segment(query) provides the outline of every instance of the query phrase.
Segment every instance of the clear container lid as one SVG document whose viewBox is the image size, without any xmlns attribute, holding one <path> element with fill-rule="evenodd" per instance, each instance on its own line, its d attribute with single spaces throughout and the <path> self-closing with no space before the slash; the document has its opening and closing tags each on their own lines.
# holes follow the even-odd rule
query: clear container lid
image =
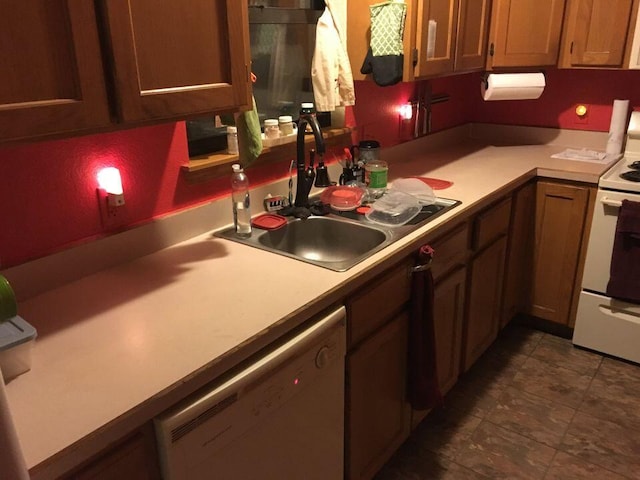
<svg viewBox="0 0 640 480">
<path fill-rule="evenodd" d="M 412 195 L 399 191 L 389 190 L 379 199 L 374 202 L 371 209 L 365 215 L 367 219 L 373 222 L 388 226 L 399 226 L 407 223 L 420 213 L 422 208 L 417 198 Z"/>
<path fill-rule="evenodd" d="M 280 123 L 289 123 L 293 121 L 293 120 L 292 116 L 288 115 L 284 115 L 286 116 L 279 116 L 278 121 Z"/>
<path fill-rule="evenodd" d="M 266 119 L 264 122 L 265 127 L 268 126 L 278 126 L 278 120 L 276 119 Z"/>
<path fill-rule="evenodd" d="M 21 316 L 16 316 L 3 322 L 0 322 L 0 351 L 8 350 L 13 347 L 29 341 L 35 339 L 37 335 L 36 329 L 22 318 Z"/>
</svg>

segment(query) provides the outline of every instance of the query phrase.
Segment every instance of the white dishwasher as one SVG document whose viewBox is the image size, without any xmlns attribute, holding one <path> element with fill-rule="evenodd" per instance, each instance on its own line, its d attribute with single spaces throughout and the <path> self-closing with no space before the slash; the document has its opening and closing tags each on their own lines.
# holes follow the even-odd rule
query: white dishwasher
<svg viewBox="0 0 640 480">
<path fill-rule="evenodd" d="M 163 476 L 165 480 L 203 480 L 300 479 L 337 480 L 343 478 L 344 450 L 344 360 L 346 348 L 346 313 L 344 307 L 340 307 L 283 343 L 277 345 L 245 369 L 154 420 Z"/>
</svg>

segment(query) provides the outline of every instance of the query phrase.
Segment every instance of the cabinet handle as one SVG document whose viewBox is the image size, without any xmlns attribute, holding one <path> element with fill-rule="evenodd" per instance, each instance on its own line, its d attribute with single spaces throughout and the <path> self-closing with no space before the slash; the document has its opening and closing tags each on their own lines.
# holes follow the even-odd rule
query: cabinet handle
<svg viewBox="0 0 640 480">
<path fill-rule="evenodd" d="M 623 202 L 619 201 L 610 199 L 608 197 L 604 196 L 600 200 L 603 205 L 614 207 L 621 207 Z"/>
</svg>

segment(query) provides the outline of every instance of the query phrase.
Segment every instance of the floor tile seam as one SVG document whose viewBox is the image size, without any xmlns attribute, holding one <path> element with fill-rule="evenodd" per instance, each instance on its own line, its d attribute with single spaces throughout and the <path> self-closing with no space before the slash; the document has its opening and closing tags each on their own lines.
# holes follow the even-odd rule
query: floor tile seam
<svg viewBox="0 0 640 480">
<path fill-rule="evenodd" d="M 613 470 L 599 463 L 596 463 L 592 461 L 588 461 L 562 448 L 561 444 L 557 450 L 579 461 L 579 463 L 591 465 L 595 466 L 612 474 L 617 475 L 626 479 L 633 480 L 637 480 L 637 477 L 632 477 L 619 472 Z"/>
<path fill-rule="evenodd" d="M 558 448 L 554 448 L 554 450 L 555 450 L 552 458 L 543 475 L 542 480 L 546 479 L 549 473 L 549 472 L 553 465 L 556 458 L 556 457 L 560 451 Z"/>
<path fill-rule="evenodd" d="M 576 373 L 581 375 L 588 376 L 592 378 L 596 376 L 596 375 L 599 370 L 602 363 L 602 358 L 601 356 L 598 365 L 593 373 L 586 373 L 582 370 L 578 368 L 572 368 L 570 364 L 565 363 L 561 363 L 550 360 L 540 356 L 533 355 L 534 352 L 529 356 L 541 362 Z"/>
<path fill-rule="evenodd" d="M 559 446 L 553 446 L 546 443 L 541 442 L 531 436 L 527 435 L 527 434 L 513 429 L 501 424 L 497 423 L 487 418 L 483 420 L 485 420 L 490 423 L 497 427 L 501 428 L 510 432 L 516 434 L 534 442 L 538 444 L 546 447 L 551 448 L 557 451 Z M 554 455 L 555 457 L 555 452 Z"/>
</svg>

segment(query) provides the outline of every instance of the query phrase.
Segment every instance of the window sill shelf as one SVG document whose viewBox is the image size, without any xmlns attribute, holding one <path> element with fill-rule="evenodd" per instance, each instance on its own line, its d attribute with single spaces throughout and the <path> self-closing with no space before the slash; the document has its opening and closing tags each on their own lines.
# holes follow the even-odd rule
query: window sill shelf
<svg viewBox="0 0 640 480">
<path fill-rule="evenodd" d="M 229 165 L 238 161 L 238 155 L 232 155 L 225 152 L 218 152 L 190 158 L 188 164 L 181 166 L 181 173 L 188 183 L 202 183 L 212 179 L 227 175 L 229 171 Z M 296 140 L 288 143 L 269 147 L 263 147 L 262 153 L 251 166 L 267 164 L 282 161 L 290 161 L 296 157 Z M 323 130 L 323 134 L 327 148 L 338 147 L 346 147 L 352 144 L 351 135 L 353 128 L 328 128 Z M 314 144 L 312 135 L 307 135 L 305 139 L 305 149 L 308 153 Z"/>
</svg>

